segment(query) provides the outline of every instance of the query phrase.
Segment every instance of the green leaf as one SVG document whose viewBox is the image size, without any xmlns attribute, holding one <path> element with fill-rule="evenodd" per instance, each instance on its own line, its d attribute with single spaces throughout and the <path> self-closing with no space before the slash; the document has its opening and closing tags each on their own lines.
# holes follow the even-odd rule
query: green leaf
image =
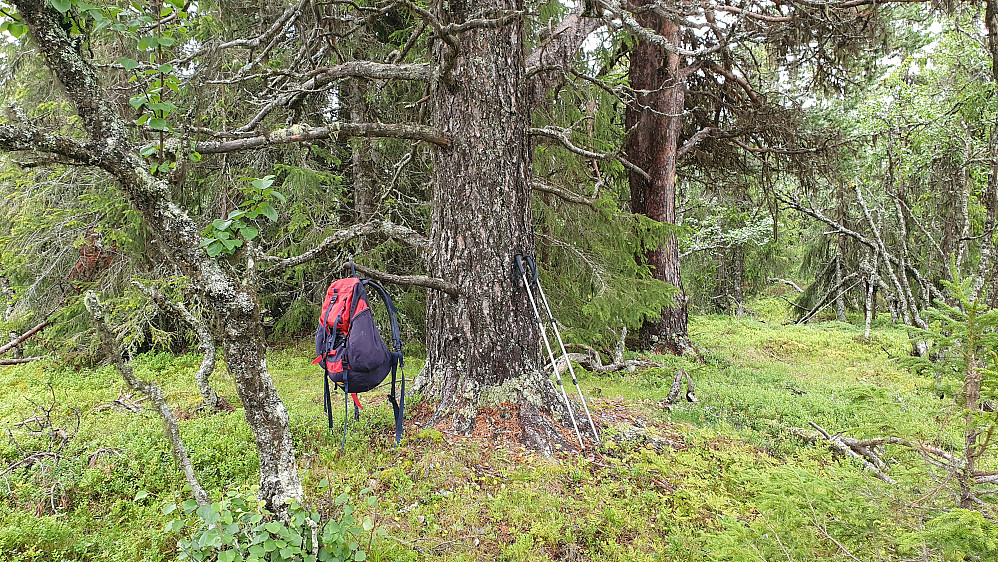
<svg viewBox="0 0 998 562">
<path fill-rule="evenodd" d="M 168 515 L 176 510 L 178 506 L 173 502 L 164 504 L 162 508 L 162 512 L 164 515 Z"/>
<path fill-rule="evenodd" d="M 237 209 L 232 211 L 228 214 L 228 219 L 233 220 L 238 219 L 246 215 L 246 211 Z"/>
<path fill-rule="evenodd" d="M 72 6 L 72 0 L 50 0 L 53 7 L 62 14 L 65 14 Z"/>
<path fill-rule="evenodd" d="M 150 146 L 146 146 L 142 148 L 139 152 L 140 156 L 144 157 L 148 157 L 157 153 L 158 151 L 158 147 L 154 145 Z"/>
<path fill-rule="evenodd" d="M 286 197 L 283 194 L 276 190 L 270 190 L 269 194 L 277 199 L 282 203 L 286 203 L 287 201 Z"/>
<path fill-rule="evenodd" d="M 261 178 L 254 179 L 251 183 L 253 186 L 261 190 L 268 188 L 274 183 L 274 175 L 269 175 Z"/>
<path fill-rule="evenodd" d="M 133 501 L 137 502 L 138 501 L 145 498 L 149 495 L 147 491 L 143 490 L 140 490 L 136 495 Z"/>
<path fill-rule="evenodd" d="M 355 554 L 353 558 L 355 562 L 361 562 L 365 561 L 367 557 L 365 552 L 362 550 L 358 550 Z"/>
<path fill-rule="evenodd" d="M 324 489 L 328 487 L 329 486 L 329 482 L 328 478 L 323 478 L 317 485 L 318 489 Z"/>
<path fill-rule="evenodd" d="M 120 57 L 116 62 L 124 67 L 126 71 L 131 71 L 138 67 L 140 63 L 137 61 L 128 57 Z"/>
<path fill-rule="evenodd" d="M 149 120 L 149 126 L 152 130 L 162 131 L 167 129 L 167 124 L 164 118 L 153 118 Z"/>
<path fill-rule="evenodd" d="M 217 521 L 219 516 L 218 512 L 214 510 L 212 504 L 205 504 L 198 507 L 196 511 L 197 515 L 209 525 L 213 524 Z"/>
<path fill-rule="evenodd" d="M 232 220 L 215 219 L 212 223 L 212 227 L 217 230 L 222 231 L 228 229 L 231 224 L 232 224 Z"/>
<path fill-rule="evenodd" d="M 171 74 L 176 68 L 171 64 L 161 64 L 157 69 L 160 73 L 167 74 Z"/>
<path fill-rule="evenodd" d="M 171 37 L 165 36 L 158 39 L 158 44 L 165 47 L 170 47 L 175 43 L 175 39 Z"/>
<path fill-rule="evenodd" d="M 152 103 L 147 106 L 150 110 L 155 111 L 160 111 L 166 113 L 174 113 L 178 111 L 177 107 L 174 103 L 170 102 L 159 102 L 155 103 Z"/>
<path fill-rule="evenodd" d="M 368 532 L 372 530 L 373 529 L 375 525 L 372 518 L 370 517 L 365 517 L 362 526 L 364 530 Z"/>
<path fill-rule="evenodd" d="M 129 103 L 133 108 L 138 109 L 149 102 L 148 97 L 145 93 L 131 97 L 129 100 Z"/>
<path fill-rule="evenodd" d="M 145 51 L 155 49 L 160 43 L 159 37 L 151 36 L 145 36 L 140 39 L 137 46 L 139 50 Z"/>
<path fill-rule="evenodd" d="M 227 550 L 218 553 L 218 562 L 233 562 L 235 559 L 235 551 L 231 550 Z"/>
<path fill-rule="evenodd" d="M 239 230 L 240 235 L 247 240 L 253 240 L 257 237 L 259 233 L 258 229 L 252 226 L 247 226 Z"/>
<path fill-rule="evenodd" d="M 222 253 L 224 247 L 220 241 L 215 240 L 206 247 L 206 252 L 209 257 L 216 257 Z"/>
<path fill-rule="evenodd" d="M 228 240 L 221 240 L 220 242 L 224 245 L 227 250 L 231 251 L 243 244 L 243 241 L 240 239 L 230 239 Z"/>
<path fill-rule="evenodd" d="M 278 214 L 275 208 L 269 204 L 264 203 L 264 204 L 260 206 L 260 212 L 273 222 L 276 222 L 278 219 Z"/>
<path fill-rule="evenodd" d="M 8 20 L 0 23 L 0 33 L 7 32 L 12 36 L 17 39 L 21 38 L 27 30 L 27 27 L 23 24 L 19 22 L 11 20 Z"/>
</svg>

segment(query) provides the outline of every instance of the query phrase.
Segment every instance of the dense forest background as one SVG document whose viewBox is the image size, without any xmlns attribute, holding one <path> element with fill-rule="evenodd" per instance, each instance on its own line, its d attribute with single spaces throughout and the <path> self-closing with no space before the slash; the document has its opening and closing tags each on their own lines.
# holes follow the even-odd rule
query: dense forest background
<svg viewBox="0 0 998 562">
<path fill-rule="evenodd" d="M 786 472 L 766 475 L 784 483 L 837 454 L 855 471 L 834 477 L 863 484 L 833 508 L 827 472 L 804 483 L 800 504 L 809 532 L 781 543 L 800 520 L 772 521 L 760 493 L 731 510 L 718 504 L 658 537 L 635 536 L 633 550 L 613 550 L 596 537 L 566 539 L 565 521 L 518 547 L 484 521 L 499 557 L 611 558 L 667 552 L 661 536 L 677 537 L 728 560 L 752 543 L 762 559 L 984 560 L 996 554 L 994 516 L 998 270 L 994 243 L 998 202 L 998 2 L 845 1 L 683 2 L 592 0 L 579 3 L 506 1 L 88 2 L 78 0 L 0 1 L 0 327 L 12 342 L 0 348 L 12 409 L 4 417 L 11 444 L 1 451 L 10 506 L 0 513 L 22 537 L 31 536 L 24 513 L 58 517 L 100 503 L 81 476 L 128 447 L 121 443 L 68 459 L 86 418 L 59 398 L 66 375 L 88 404 L 139 412 L 139 394 L 164 418 L 172 461 L 155 467 L 178 475 L 123 492 L 139 511 L 150 490 L 167 502 L 155 516 L 188 515 L 144 546 L 164 557 L 232 560 L 250 553 L 206 535 L 219 518 L 281 524 L 285 544 L 297 532 L 302 556 L 320 541 L 305 532 L 340 516 L 344 534 L 323 540 L 325 556 L 430 556 L 409 534 L 422 525 L 381 510 L 406 540 L 375 548 L 378 507 L 345 524 L 358 498 L 330 494 L 327 505 L 305 505 L 339 475 L 355 484 L 369 477 L 341 457 L 322 459 L 313 442 L 334 448 L 318 417 L 296 422 L 313 397 L 297 393 L 324 294 L 348 261 L 387 286 L 397 304 L 418 405 L 411 416 L 425 428 L 411 444 L 419 467 L 446 462 L 430 450 L 454 436 L 491 436 L 498 443 L 558 457 L 580 444 L 565 436 L 566 407 L 556 394 L 537 323 L 513 272 L 514 254 L 536 255 L 543 286 L 598 412 L 607 443 L 584 429 L 590 465 L 568 464 L 568 480 L 589 481 L 618 461 L 669 473 L 678 434 L 707 449 L 725 433 L 779 459 Z M 239 424 L 250 468 L 212 473 L 224 454 L 204 445 Z M 849 406 L 825 404 L 816 395 L 844 395 L 834 373 L 859 363 L 878 374 L 848 373 L 848 384 L 884 379 L 867 395 L 848 386 Z M 846 504 L 884 510 L 842 535 L 832 513 Z M 702 405 L 674 405 L 673 375 L 694 372 Z M 619 473 L 625 494 L 675 492 L 667 478 L 631 478 Z M 43 550 L 0 536 L 21 559 L 45 558 Z M 390 465 L 387 441 L 370 458 L 351 456 L 356 464 Z M 880 544 L 884 513 L 896 515 L 895 542 Z M 360 484 L 354 489 L 419 496 L 429 491 Z M 815 408 L 769 401 L 775 387 Z M 383 437 L 377 414 L 354 440 Z M 803 365 L 812 359 L 818 379 L 798 385 Z M 619 513 L 619 527 L 633 529 L 642 515 Z M 94 555 L 76 542 L 58 557 Z M 904 489 L 888 500 L 871 481 Z M 259 477 L 254 490 L 217 498 Z M 724 450 L 737 465 L 755 454 Z M 782 439 L 812 451 L 800 459 Z M 100 389 L 130 388 L 108 401 Z M 891 409 L 909 403 L 916 421 Z M 706 487 L 700 499 L 727 495 Z M 57 467 L 78 464 L 74 478 Z"/>
</svg>

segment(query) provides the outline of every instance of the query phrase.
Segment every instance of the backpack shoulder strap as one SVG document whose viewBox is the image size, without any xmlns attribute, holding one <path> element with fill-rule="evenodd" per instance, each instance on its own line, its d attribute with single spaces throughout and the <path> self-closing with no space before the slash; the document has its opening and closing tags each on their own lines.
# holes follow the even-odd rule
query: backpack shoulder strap
<svg viewBox="0 0 998 562">
<path fill-rule="evenodd" d="M 392 339 L 392 344 L 396 351 L 392 353 L 391 382 L 391 391 L 389 398 L 395 414 L 396 434 L 396 445 L 399 445 L 404 431 L 403 422 L 405 399 L 405 377 L 403 369 L 404 363 L 397 310 L 392 299 L 381 285 L 375 281 L 362 278 L 363 285 L 374 289 L 385 304 L 389 317 Z M 400 394 L 397 400 L 395 396 L 395 389 L 397 370 L 402 376 Z"/>
<path fill-rule="evenodd" d="M 392 344 L 396 352 L 402 354 L 402 345 L 398 320 L 398 313 L 393 301 L 385 289 L 378 282 L 361 277 L 361 281 L 365 288 L 373 288 L 378 294 L 382 301 L 384 302 L 388 312 L 392 339 Z"/>
</svg>

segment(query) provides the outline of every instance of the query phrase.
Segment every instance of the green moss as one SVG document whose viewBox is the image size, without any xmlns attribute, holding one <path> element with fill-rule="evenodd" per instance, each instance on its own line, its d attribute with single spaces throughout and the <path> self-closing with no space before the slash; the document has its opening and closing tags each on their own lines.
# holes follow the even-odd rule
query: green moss
<svg viewBox="0 0 998 562">
<path fill-rule="evenodd" d="M 952 438 L 936 418 L 942 407 L 930 379 L 903 370 L 894 359 L 907 352 L 907 333 L 883 324 L 866 342 L 859 327 L 839 323 L 793 326 L 747 318 L 699 317 L 690 322 L 694 339 L 710 350 L 702 358 L 653 357 L 666 367 L 612 375 L 579 374 L 595 417 L 607 423 L 601 455 L 592 460 L 569 454 L 549 460 L 407 423 L 408 437 L 401 448 L 394 447 L 394 423 L 382 388 L 364 397 L 363 419 L 349 424 L 345 451 L 340 453 L 343 410 L 335 407 L 332 431 L 321 406 L 322 386 L 306 341 L 272 352 L 267 361 L 288 411 L 309 505 L 322 505 L 345 491 L 351 498 L 367 487 L 379 498 L 378 525 L 391 537 L 377 540 L 368 554 L 370 560 L 780 560 L 849 559 L 831 536 L 860 560 L 902 560 L 916 555 L 924 542 L 944 560 L 993 556 L 989 522 L 950 510 L 952 500 L 931 481 L 920 458 L 901 450 L 888 450 L 895 486 L 887 486 L 822 446 L 802 442 L 787 429 L 815 424 L 850 436 L 903 435 L 930 440 Z M 55 390 L 54 422 L 65 428 L 75 424 L 74 408 L 80 411 L 80 431 L 65 449 L 66 463 L 58 474 L 32 469 L 14 471 L 0 487 L 0 551 L 4 560 L 173 560 L 177 536 L 162 530 L 170 518 L 159 510 L 163 502 L 181 502 L 190 496 L 170 454 L 161 423 L 152 413 L 93 408 L 113 401 L 122 386 L 113 368 L 76 371 L 38 363 L 0 369 L 0 423 L 12 430 L 22 446 L 45 447 L 47 442 L 11 426 L 35 414 L 29 399 L 47 406 Z M 259 460 L 241 409 L 211 416 L 201 412 L 192 378 L 200 358 L 159 354 L 138 357 L 136 371 L 161 383 L 173 408 L 182 415 L 181 430 L 203 484 L 215 498 L 232 489 L 251 489 L 256 483 Z M 675 368 L 685 368 L 695 379 L 699 404 L 679 403 L 670 412 L 657 404 L 668 393 Z M 221 395 L 238 405 L 232 379 L 221 365 L 212 378 Z M 0 443 L 4 466 L 21 457 L 13 443 Z M 57 512 L 52 509 L 51 480 L 58 477 L 67 490 L 56 494 Z M 405 370 L 418 373 L 417 360 Z"/>
</svg>

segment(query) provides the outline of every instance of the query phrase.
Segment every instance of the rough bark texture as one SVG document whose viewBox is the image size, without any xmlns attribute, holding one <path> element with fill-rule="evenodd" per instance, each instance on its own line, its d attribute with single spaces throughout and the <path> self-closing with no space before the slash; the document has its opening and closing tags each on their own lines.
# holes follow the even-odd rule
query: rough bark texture
<svg viewBox="0 0 998 562">
<path fill-rule="evenodd" d="M 561 409 L 552 382 L 540 372 L 539 333 L 523 291 L 515 291 L 511 281 L 512 259 L 516 253 L 530 254 L 533 250 L 528 164 L 527 115 L 525 109 L 522 24 L 519 17 L 497 28 L 470 31 L 460 36 L 460 50 L 455 56 L 446 45 L 439 45 L 436 53 L 443 69 L 452 68 L 451 74 L 442 76 L 434 91 L 432 112 L 435 125 L 453 141 L 448 149 L 436 149 L 433 159 L 434 178 L 428 268 L 430 275 L 454 283 L 461 293 L 457 298 L 438 292 L 429 292 L 427 318 L 427 364 L 416 385 L 425 396 L 439 401 L 433 421 L 450 423 L 453 431 L 468 433 L 474 428 L 481 406 L 501 407 L 517 412 L 522 430 L 521 441 L 535 449 L 550 451 L 554 443 L 564 443 L 544 414 Z M 524 9 L 521 1 L 510 0 L 497 3 L 474 0 L 438 14 L 438 18 L 457 24 L 478 14 Z"/>
<path fill-rule="evenodd" d="M 629 83 L 636 93 L 635 103 L 626 110 L 626 127 L 631 133 L 626 145 L 626 158 L 650 174 L 650 182 L 631 170 L 629 177 L 633 211 L 658 221 L 672 224 L 676 223 L 676 182 L 677 148 L 682 125 L 682 116 L 685 98 L 685 88 L 679 66 L 681 57 L 673 52 L 665 53 L 654 43 L 641 39 L 630 54 Z M 646 256 L 655 278 L 671 284 L 679 289 L 674 306 L 663 309 L 659 320 L 646 322 L 639 333 L 642 345 L 660 352 L 682 353 L 689 345 L 687 329 L 687 299 L 683 291 L 677 238 L 670 234 L 666 242 Z M 638 16 L 640 24 L 655 31 L 674 45 L 678 45 L 680 28 L 649 10 Z"/>
<path fill-rule="evenodd" d="M 375 170 L 375 151 L 372 140 L 363 137 L 352 140 L 351 164 L 353 175 L 353 188 L 354 209 L 360 222 L 368 221 L 374 216 L 377 200 Z M 347 94 L 347 105 L 349 106 L 350 120 L 354 122 L 362 122 L 367 120 L 370 114 L 366 100 L 367 80 L 355 80 L 346 84 Z"/>
<path fill-rule="evenodd" d="M 278 396 L 266 368 L 260 306 L 253 291 L 254 282 L 242 283 L 230 269 L 209 258 L 199 246 L 200 230 L 183 209 L 171 201 L 166 183 L 150 174 L 148 164 L 139 155 L 127 136 L 125 124 L 107 100 L 93 65 L 82 56 L 62 25 L 62 16 L 42 0 L 22 0 L 15 4 L 47 64 L 65 88 L 66 94 L 74 105 L 89 139 L 86 162 L 95 164 L 115 178 L 124 194 L 141 214 L 148 227 L 154 231 L 165 255 L 203 291 L 206 302 L 218 316 L 225 331 L 221 340 L 228 367 L 236 380 L 239 394 L 261 458 L 261 478 L 260 495 L 272 510 L 281 512 L 287 499 L 300 499 L 303 493 L 295 459 L 286 411 Z M 72 146 L 74 151 L 84 145 Z"/>
<path fill-rule="evenodd" d="M 564 17 L 558 24 L 542 34 L 542 42 L 527 56 L 525 65 L 529 73 L 533 73 L 533 77 L 528 84 L 528 97 L 527 102 L 532 108 L 541 104 L 548 94 L 565 76 L 570 71 L 573 62 L 586 38 L 594 31 L 604 24 L 600 19 L 586 16 L 586 2 L 578 2 L 571 12 Z"/>
</svg>

